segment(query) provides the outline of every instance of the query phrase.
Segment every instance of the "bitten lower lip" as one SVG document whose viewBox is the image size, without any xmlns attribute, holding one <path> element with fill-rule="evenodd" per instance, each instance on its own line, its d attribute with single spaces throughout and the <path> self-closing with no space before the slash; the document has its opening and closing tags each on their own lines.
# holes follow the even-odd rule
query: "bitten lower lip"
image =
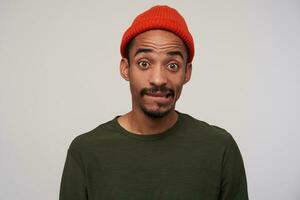
<svg viewBox="0 0 300 200">
<path fill-rule="evenodd" d="M 159 95 L 153 96 L 155 95 L 145 95 L 145 97 L 152 99 L 157 102 L 159 103 L 166 104 L 171 103 L 172 101 L 172 96 L 168 97 L 168 99 L 165 95 L 163 96 Z"/>
</svg>

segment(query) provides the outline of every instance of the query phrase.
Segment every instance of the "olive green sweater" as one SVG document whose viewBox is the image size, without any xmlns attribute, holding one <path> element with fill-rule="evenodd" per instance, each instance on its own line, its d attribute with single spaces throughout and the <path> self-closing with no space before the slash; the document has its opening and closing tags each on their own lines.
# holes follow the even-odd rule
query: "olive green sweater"
<svg viewBox="0 0 300 200">
<path fill-rule="evenodd" d="M 158 200 L 162 199 L 173 200 L 248 200 L 246 177 L 242 158 L 237 145 L 231 135 L 223 129 L 208 124 L 193 118 L 189 115 L 178 112 L 179 116 L 177 122 L 169 129 L 159 134 L 151 135 L 138 135 L 127 131 L 119 125 L 116 117 L 112 120 L 99 126 L 95 129 L 74 139 L 69 148 L 63 173 L 60 191 L 60 200 L 98 200 L 102 199 L 117 200 Z"/>
</svg>

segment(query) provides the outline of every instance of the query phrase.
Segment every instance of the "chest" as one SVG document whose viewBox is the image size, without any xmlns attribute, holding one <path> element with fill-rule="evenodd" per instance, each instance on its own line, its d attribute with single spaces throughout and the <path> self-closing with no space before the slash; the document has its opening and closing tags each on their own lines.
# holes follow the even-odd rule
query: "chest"
<svg viewBox="0 0 300 200">
<path fill-rule="evenodd" d="M 202 145 L 196 142 L 190 141 L 185 142 L 184 141 L 177 143 L 125 143 L 111 144 L 108 146 L 104 145 L 97 151 L 91 152 L 89 158 L 86 162 L 87 181 L 89 186 L 91 195 L 97 197 L 103 197 L 113 199 L 124 198 L 130 196 L 130 199 L 157 199 L 177 199 L 216 199 L 219 192 L 221 177 L 221 169 L 222 153 L 210 144 Z"/>
</svg>

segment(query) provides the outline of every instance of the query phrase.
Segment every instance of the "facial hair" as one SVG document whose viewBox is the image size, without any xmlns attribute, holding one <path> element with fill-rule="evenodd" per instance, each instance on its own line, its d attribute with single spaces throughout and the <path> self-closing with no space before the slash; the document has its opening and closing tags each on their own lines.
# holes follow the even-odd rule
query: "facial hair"
<svg viewBox="0 0 300 200">
<path fill-rule="evenodd" d="M 160 92 L 164 94 L 168 97 L 174 98 L 174 91 L 171 89 L 164 86 L 158 87 L 155 86 L 151 88 L 145 88 L 141 90 L 140 95 L 142 98 L 144 95 L 148 95 L 155 94 L 156 92 Z M 141 103 L 141 108 L 144 113 L 145 114 L 150 117 L 153 118 L 161 118 L 165 116 L 176 107 L 173 104 L 169 109 L 162 111 L 161 112 L 159 108 L 155 110 L 148 109 L 142 104 Z M 163 105 L 158 104 L 159 107 L 162 107 Z"/>
</svg>

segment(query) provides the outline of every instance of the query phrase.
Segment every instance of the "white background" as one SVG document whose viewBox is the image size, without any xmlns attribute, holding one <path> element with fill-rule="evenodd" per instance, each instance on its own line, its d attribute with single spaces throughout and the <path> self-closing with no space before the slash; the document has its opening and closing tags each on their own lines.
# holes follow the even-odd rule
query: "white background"
<svg viewBox="0 0 300 200">
<path fill-rule="evenodd" d="M 127 82 L 119 76 L 119 64 L 120 60 L 119 47 L 122 34 L 137 14 L 156 4 L 168 4 L 176 8 L 186 19 L 195 40 L 196 51 L 193 67 L 192 79 L 185 87 L 181 98 L 177 105 L 178 110 L 189 114 L 199 119 L 226 129 L 232 134 L 239 146 L 245 162 L 250 200 L 300 200 L 300 150 L 299 120 L 300 84 L 300 2 L 295 0 L 269 1 L 262 0 L 194 1 L 99 1 L 59 1 L 27 0 L 29 1 L 0 0 L 0 196 L 0 200 L 49 200 L 58 199 L 60 180 L 68 146 L 74 137 L 88 131 L 118 115 L 126 113 L 131 107 L 130 93 Z"/>
</svg>

